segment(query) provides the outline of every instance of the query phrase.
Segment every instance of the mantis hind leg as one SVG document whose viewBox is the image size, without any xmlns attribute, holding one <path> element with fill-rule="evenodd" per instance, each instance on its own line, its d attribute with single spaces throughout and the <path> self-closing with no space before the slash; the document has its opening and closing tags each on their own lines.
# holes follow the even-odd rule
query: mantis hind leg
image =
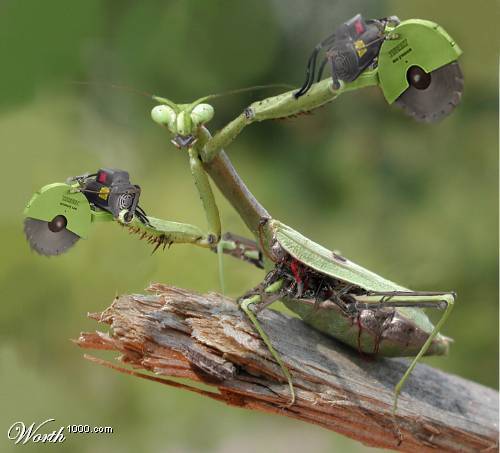
<svg viewBox="0 0 500 453">
<path fill-rule="evenodd" d="M 412 372 L 419 360 L 424 356 L 449 316 L 453 308 L 456 297 L 455 293 L 449 292 L 410 292 L 397 291 L 393 292 L 372 292 L 365 296 L 356 296 L 357 304 L 358 308 L 399 307 L 416 307 L 423 308 L 427 307 L 432 308 L 444 309 L 444 313 L 436 324 L 426 340 L 417 354 L 413 359 L 408 368 L 395 387 L 395 393 L 392 412 L 394 416 L 397 409 L 397 403 L 402 387 Z"/>
<path fill-rule="evenodd" d="M 290 391 L 290 400 L 289 405 L 293 405 L 295 401 L 295 392 L 290 372 L 284 362 L 280 355 L 273 346 L 269 337 L 261 325 L 257 318 L 255 310 L 259 311 L 266 306 L 279 298 L 282 284 L 282 280 L 279 280 L 268 286 L 264 291 L 259 294 L 255 294 L 240 299 L 239 303 L 241 308 L 250 320 L 269 351 L 280 367 L 282 372 L 288 383 Z M 250 308 L 255 305 L 254 309 Z"/>
<path fill-rule="evenodd" d="M 263 268 L 263 261 L 262 254 L 259 249 L 256 242 L 243 237 L 228 232 L 224 234 L 214 250 L 218 256 L 218 265 L 220 292 L 225 295 L 224 265 L 223 267 L 223 254 L 227 254 L 241 260 L 252 264 L 259 268 Z"/>
</svg>

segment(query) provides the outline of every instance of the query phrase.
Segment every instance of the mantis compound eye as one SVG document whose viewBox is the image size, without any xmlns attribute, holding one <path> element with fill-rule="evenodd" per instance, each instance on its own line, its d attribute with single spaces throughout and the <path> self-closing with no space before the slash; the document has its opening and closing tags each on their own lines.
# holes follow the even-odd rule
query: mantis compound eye
<svg viewBox="0 0 500 453">
<path fill-rule="evenodd" d="M 196 126 L 209 122 L 213 118 L 214 114 L 214 109 L 211 105 L 207 104 L 199 104 L 195 106 L 190 115 L 193 122 Z"/>
<path fill-rule="evenodd" d="M 152 109 L 151 114 L 152 120 L 161 125 L 167 125 L 172 132 L 176 132 L 172 129 L 176 120 L 176 114 L 174 110 L 170 107 L 166 105 L 158 105 Z"/>
</svg>

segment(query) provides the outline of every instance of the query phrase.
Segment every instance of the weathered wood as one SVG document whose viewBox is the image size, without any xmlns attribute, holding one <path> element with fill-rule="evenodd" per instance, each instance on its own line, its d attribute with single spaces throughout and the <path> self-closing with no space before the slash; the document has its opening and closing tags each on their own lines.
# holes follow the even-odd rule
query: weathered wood
<svg viewBox="0 0 500 453">
<path fill-rule="evenodd" d="M 313 330 L 301 321 L 270 310 L 261 311 L 259 318 L 293 375 L 297 396 L 296 404 L 287 408 L 289 393 L 279 368 L 234 301 L 214 293 L 203 295 L 155 283 L 149 289 L 151 295 L 127 295 L 119 297 L 102 313 L 88 315 L 94 319 L 111 326 L 110 332 L 82 333 L 76 343 L 83 348 L 119 351 L 121 363 L 157 374 L 153 376 L 85 355 L 91 360 L 127 373 L 190 390 L 231 405 L 278 414 L 317 424 L 355 439 L 367 445 L 405 451 L 498 451 L 498 392 L 422 364 L 418 366 L 403 389 L 396 418 L 391 415 L 394 386 L 407 367 L 407 361 L 402 359 L 370 359 Z M 187 378 L 212 385 L 214 392 L 165 379 L 157 375 Z"/>
</svg>

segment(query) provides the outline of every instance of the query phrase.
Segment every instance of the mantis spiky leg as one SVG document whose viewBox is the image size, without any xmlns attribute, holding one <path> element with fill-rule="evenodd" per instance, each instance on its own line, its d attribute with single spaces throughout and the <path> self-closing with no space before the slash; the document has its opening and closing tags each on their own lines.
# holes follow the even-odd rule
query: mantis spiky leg
<svg viewBox="0 0 500 453">
<path fill-rule="evenodd" d="M 147 216 L 148 224 L 144 223 L 136 217 L 129 223 L 118 222 L 132 234 L 136 234 L 141 239 L 143 239 L 155 246 L 155 250 L 161 246 L 165 247 L 175 244 L 191 244 L 210 249 L 215 252 L 219 252 L 252 264 L 259 268 L 263 268 L 262 256 L 255 241 L 229 233 L 225 233 L 219 245 L 215 246 L 207 241 L 202 231 L 194 225 L 164 220 L 149 216 Z M 105 213 L 101 216 L 97 216 L 100 221 L 111 221 L 116 220 L 107 213 Z"/>
<path fill-rule="evenodd" d="M 169 221 L 148 216 L 148 224 L 143 223 L 140 219 L 134 216 L 131 222 L 127 223 L 123 223 L 118 218 L 118 222 L 128 229 L 130 233 L 137 234 L 142 239 L 144 239 L 155 246 L 155 250 L 161 246 L 165 247 L 174 244 L 192 244 L 209 249 L 212 245 L 207 241 L 206 237 L 200 229 L 194 225 Z M 112 216 L 108 216 L 109 220 L 113 220 Z"/>
<path fill-rule="evenodd" d="M 374 292 L 361 296 L 355 296 L 358 308 L 364 308 L 373 309 L 385 307 L 411 307 L 444 309 L 444 312 L 418 353 L 413 359 L 410 365 L 400 380 L 395 387 L 395 393 L 393 405 L 393 415 L 396 413 L 398 399 L 402 388 L 418 362 L 424 355 L 446 321 L 453 308 L 456 297 L 455 293 L 445 292 L 409 292 L 395 291 L 393 292 Z"/>
<path fill-rule="evenodd" d="M 289 405 L 293 405 L 295 401 L 295 392 L 291 375 L 288 369 L 280 355 L 273 346 L 269 337 L 260 324 L 257 318 L 256 313 L 266 306 L 275 301 L 282 296 L 281 291 L 283 280 L 278 280 L 258 293 L 240 299 L 239 303 L 241 308 L 247 316 L 254 326 L 260 337 L 267 347 L 269 351 L 280 367 L 288 383 L 290 391 L 290 400 Z"/>
</svg>

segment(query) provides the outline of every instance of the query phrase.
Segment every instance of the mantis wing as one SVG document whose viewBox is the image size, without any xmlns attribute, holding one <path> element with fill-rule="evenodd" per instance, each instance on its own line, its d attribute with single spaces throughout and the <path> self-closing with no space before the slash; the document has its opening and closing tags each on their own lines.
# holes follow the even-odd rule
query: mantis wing
<svg viewBox="0 0 500 453">
<path fill-rule="evenodd" d="M 389 292 L 393 291 L 412 292 L 411 290 L 386 279 L 371 271 L 343 257 L 338 255 L 304 236 L 290 227 L 276 220 L 272 220 L 270 225 L 274 236 L 281 246 L 292 256 L 301 262 L 321 273 L 342 281 L 358 286 L 370 292 Z M 427 316 L 422 310 L 408 307 L 399 307 L 395 309 L 400 315 L 412 321 L 421 329 L 429 335 L 435 328 Z"/>
<path fill-rule="evenodd" d="M 384 278 L 331 251 L 307 238 L 290 227 L 273 219 L 271 227 L 273 229 L 274 237 L 285 250 L 296 259 L 319 272 L 330 276 L 334 278 L 360 287 L 368 291 L 382 292 L 387 291 L 410 291 L 410 290 Z"/>
</svg>

